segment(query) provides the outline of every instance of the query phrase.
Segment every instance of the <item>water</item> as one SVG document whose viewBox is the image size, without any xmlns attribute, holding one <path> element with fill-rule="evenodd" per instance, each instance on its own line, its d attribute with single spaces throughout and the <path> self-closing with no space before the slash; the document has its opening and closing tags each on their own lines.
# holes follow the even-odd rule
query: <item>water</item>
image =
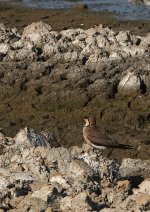
<svg viewBox="0 0 150 212">
<path fill-rule="evenodd" d="M 140 19 L 146 20 L 150 20 L 150 6 L 142 5 L 137 5 L 129 3 L 128 0 L 21 0 L 0 0 L 1 1 L 9 3 L 14 4 L 25 6 L 33 8 L 40 8 L 59 9 L 68 8 L 76 4 L 81 4 L 79 3 L 87 4 L 89 8 L 93 10 L 94 11 L 104 11 L 115 12 L 118 18 L 123 19 L 137 20 Z"/>
</svg>

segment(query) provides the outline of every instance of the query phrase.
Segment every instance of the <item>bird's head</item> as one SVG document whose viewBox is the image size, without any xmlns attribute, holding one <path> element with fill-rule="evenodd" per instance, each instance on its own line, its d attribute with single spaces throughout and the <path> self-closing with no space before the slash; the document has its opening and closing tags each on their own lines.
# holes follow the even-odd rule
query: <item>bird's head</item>
<svg viewBox="0 0 150 212">
<path fill-rule="evenodd" d="M 83 126 L 96 125 L 96 118 L 92 115 L 90 116 L 84 117 L 85 123 L 85 125 Z"/>
</svg>

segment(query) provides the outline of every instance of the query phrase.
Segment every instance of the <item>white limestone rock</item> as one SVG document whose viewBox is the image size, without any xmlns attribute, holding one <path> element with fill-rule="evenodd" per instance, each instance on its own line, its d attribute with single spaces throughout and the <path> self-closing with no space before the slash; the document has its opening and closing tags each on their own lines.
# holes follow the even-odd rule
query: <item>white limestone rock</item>
<svg viewBox="0 0 150 212">
<path fill-rule="evenodd" d="M 123 32 L 125 31 L 120 31 L 118 35 L 117 34 L 116 39 L 122 47 L 123 46 L 131 45 L 132 42 L 131 41 L 130 33 L 127 31 Z"/>
<path fill-rule="evenodd" d="M 22 37 L 23 39 L 27 39 L 27 38 L 31 41 L 36 44 L 40 44 L 44 42 L 48 42 L 46 41 L 50 40 L 50 33 L 52 30 L 51 26 L 48 25 L 40 21 L 41 22 L 33 23 L 30 25 L 24 28 L 23 34 Z"/>
<path fill-rule="evenodd" d="M 141 77 L 133 72 L 131 72 L 129 71 L 121 80 L 119 83 L 118 88 L 118 92 L 121 94 L 126 94 L 124 95 L 128 94 L 129 95 L 136 94 L 140 93 L 141 89 Z"/>
<path fill-rule="evenodd" d="M 71 186 L 67 183 L 67 179 L 66 181 L 65 176 L 64 178 L 61 174 L 57 173 L 55 174 L 52 176 L 51 176 L 49 181 L 52 183 L 57 183 L 61 185 L 64 189 L 67 189 Z"/>
<path fill-rule="evenodd" d="M 10 48 L 9 44 L 1 43 L 0 46 L 0 53 L 7 54 L 10 49 Z"/>
</svg>

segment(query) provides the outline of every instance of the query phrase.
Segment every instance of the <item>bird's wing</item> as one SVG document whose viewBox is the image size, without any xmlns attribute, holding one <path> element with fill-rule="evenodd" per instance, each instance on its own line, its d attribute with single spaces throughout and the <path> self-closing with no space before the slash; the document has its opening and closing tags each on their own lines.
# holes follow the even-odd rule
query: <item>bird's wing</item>
<svg viewBox="0 0 150 212">
<path fill-rule="evenodd" d="M 88 133 L 87 137 L 90 141 L 92 143 L 98 146 L 106 146 L 104 147 L 110 146 L 108 147 L 112 146 L 113 147 L 118 146 L 118 143 L 113 141 L 110 137 L 100 131 L 96 128 L 91 130 L 90 129 L 90 133 Z"/>
</svg>

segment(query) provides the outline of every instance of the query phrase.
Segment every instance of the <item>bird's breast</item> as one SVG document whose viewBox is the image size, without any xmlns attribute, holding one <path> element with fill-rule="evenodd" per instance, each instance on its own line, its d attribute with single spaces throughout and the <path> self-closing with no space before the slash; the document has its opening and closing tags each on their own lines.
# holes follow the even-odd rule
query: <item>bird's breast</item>
<svg viewBox="0 0 150 212">
<path fill-rule="evenodd" d="M 89 142 L 88 135 L 89 131 L 88 127 L 83 127 L 83 136 L 85 141 L 88 142 Z"/>
</svg>

